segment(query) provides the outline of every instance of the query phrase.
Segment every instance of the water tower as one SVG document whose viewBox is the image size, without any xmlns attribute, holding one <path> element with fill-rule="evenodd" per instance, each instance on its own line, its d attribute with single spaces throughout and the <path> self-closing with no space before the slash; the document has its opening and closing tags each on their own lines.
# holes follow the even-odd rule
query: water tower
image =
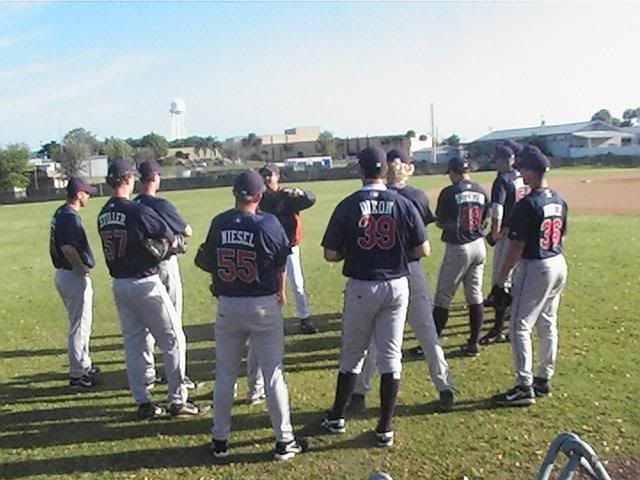
<svg viewBox="0 0 640 480">
<path fill-rule="evenodd" d="M 182 99 L 176 99 L 171 102 L 170 108 L 171 122 L 171 140 L 186 138 L 185 124 L 186 102 Z"/>
</svg>

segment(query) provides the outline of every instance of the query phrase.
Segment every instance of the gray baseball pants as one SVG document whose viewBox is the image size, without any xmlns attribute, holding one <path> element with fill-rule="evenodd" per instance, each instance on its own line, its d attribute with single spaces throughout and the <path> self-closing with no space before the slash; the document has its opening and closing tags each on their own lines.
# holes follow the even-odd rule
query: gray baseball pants
<svg viewBox="0 0 640 480">
<path fill-rule="evenodd" d="M 498 279 L 502 266 L 506 259 L 510 243 L 508 236 L 508 229 L 502 230 L 502 237 L 498 240 L 494 246 L 494 250 L 492 262 L 492 274 L 491 276 L 492 286 L 498 284 Z M 507 278 L 503 284 L 498 286 L 505 288 L 511 286 L 512 280 L 513 270 L 511 270 Z"/>
<path fill-rule="evenodd" d="M 282 312 L 276 294 L 262 297 L 219 297 L 215 327 L 216 347 L 216 377 L 213 397 L 214 411 L 212 438 L 219 440 L 228 440 L 231 428 L 231 413 L 233 404 L 234 385 L 240 372 L 243 354 L 248 341 L 257 358 L 259 367 L 264 375 L 267 403 L 272 425 L 277 441 L 288 442 L 294 438 L 290 417 L 289 396 L 284 377 L 283 357 L 284 353 L 284 337 Z"/>
<path fill-rule="evenodd" d="M 55 283 L 59 294 L 66 308 L 69 322 L 68 341 L 69 373 L 71 378 L 78 378 L 86 374 L 92 366 L 89 349 L 93 315 L 93 291 L 91 278 L 87 275 L 79 274 L 71 270 L 57 269 L 55 276 Z"/>
<path fill-rule="evenodd" d="M 182 283 L 177 255 L 173 255 L 159 264 L 159 276 L 169 295 L 171 301 L 177 313 L 177 323 L 175 328 L 179 332 L 178 336 L 178 340 L 181 344 L 180 351 L 183 356 L 182 360 L 186 368 L 186 361 L 187 345 L 182 322 L 183 298 L 183 290 Z M 147 346 L 147 350 L 144 355 L 147 362 L 146 376 L 149 382 L 156 377 L 154 353 L 155 343 L 154 336 L 149 333 L 146 338 Z"/>
<path fill-rule="evenodd" d="M 299 319 L 308 319 L 311 315 L 308 300 L 304 286 L 304 279 L 301 261 L 300 248 L 297 244 L 291 248 L 291 254 L 287 257 L 286 270 L 287 277 L 295 298 L 297 314 Z"/>
<path fill-rule="evenodd" d="M 346 285 L 343 317 L 340 368 L 340 372 L 360 374 L 369 345 L 372 340 L 376 346 L 376 364 L 381 374 L 394 373 L 399 375 L 402 369 L 402 350 L 403 334 L 409 300 L 409 284 L 406 277 L 384 281 L 366 281 L 349 278 Z"/>
<path fill-rule="evenodd" d="M 445 254 L 440 269 L 434 301 L 434 305 L 448 310 L 460 283 L 463 283 L 465 298 L 468 305 L 483 304 L 483 296 L 482 289 L 483 283 L 484 265 L 486 257 L 486 248 L 483 237 L 462 245 L 446 243 Z"/>
<path fill-rule="evenodd" d="M 409 262 L 410 274 L 408 278 L 410 295 L 407 313 L 407 320 L 424 352 L 424 356 L 428 366 L 432 382 L 438 391 L 450 390 L 453 386 L 449 373 L 449 367 L 439 342 L 432 313 L 432 303 L 426 274 L 420 261 Z M 355 393 L 365 395 L 370 391 L 372 379 L 376 372 L 375 363 L 376 349 L 375 342 L 371 341 L 362 370 L 356 383 Z"/>
<path fill-rule="evenodd" d="M 165 372 L 168 384 L 168 403 L 184 404 L 188 399 L 187 388 L 183 385 L 185 373 L 184 354 L 181 350 L 180 330 L 176 310 L 158 274 L 143 278 L 113 279 L 113 294 L 119 313 L 124 343 L 128 380 L 131 393 L 138 404 L 150 402 L 151 396 L 147 388 L 147 371 L 148 361 L 144 356 L 148 352 L 147 335 L 151 334 L 163 354 Z"/>
<path fill-rule="evenodd" d="M 531 335 L 534 325 L 540 340 L 539 363 L 538 376 L 550 380 L 555 371 L 558 347 L 557 317 L 561 294 L 567 282 L 567 265 L 563 255 L 559 255 L 547 259 L 537 260 L 521 260 L 515 269 L 510 333 L 517 385 L 532 386 L 533 378 L 533 355 Z"/>
</svg>

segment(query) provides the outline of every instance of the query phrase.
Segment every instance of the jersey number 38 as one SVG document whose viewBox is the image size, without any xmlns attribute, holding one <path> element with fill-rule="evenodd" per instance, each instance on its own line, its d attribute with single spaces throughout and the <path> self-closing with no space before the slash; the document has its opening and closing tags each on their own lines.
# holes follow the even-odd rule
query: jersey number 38
<svg viewBox="0 0 640 480">
<path fill-rule="evenodd" d="M 541 224 L 540 231 L 540 248 L 543 250 L 549 250 L 555 248 L 560 244 L 562 237 L 563 219 L 555 217 L 557 218 L 545 218 Z"/>
</svg>

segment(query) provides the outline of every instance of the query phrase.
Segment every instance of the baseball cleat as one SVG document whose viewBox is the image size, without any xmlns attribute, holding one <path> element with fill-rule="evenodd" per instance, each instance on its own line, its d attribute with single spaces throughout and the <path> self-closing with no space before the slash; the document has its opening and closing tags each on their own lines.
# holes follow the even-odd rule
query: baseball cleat
<svg viewBox="0 0 640 480">
<path fill-rule="evenodd" d="M 95 385 L 95 377 L 88 375 L 84 375 L 76 378 L 70 378 L 69 385 L 73 388 L 93 388 Z"/>
<path fill-rule="evenodd" d="M 376 431 L 377 443 L 378 447 L 384 448 L 388 448 L 392 446 L 394 442 L 394 432 L 392 431 L 384 432 L 380 432 Z"/>
<path fill-rule="evenodd" d="M 208 407 L 198 407 L 195 403 L 187 401 L 186 403 L 182 404 L 171 404 L 169 407 L 169 412 L 171 416 L 175 418 L 180 418 L 200 416 L 210 410 Z"/>
<path fill-rule="evenodd" d="M 454 394 L 453 390 L 449 389 L 450 390 L 444 390 L 439 393 L 439 410 L 442 412 L 449 412 L 453 410 L 454 398 Z"/>
<path fill-rule="evenodd" d="M 328 418 L 323 419 L 321 423 L 321 427 L 333 434 L 341 434 L 346 432 L 346 423 L 344 418 L 332 419 Z"/>
<path fill-rule="evenodd" d="M 470 343 L 468 342 L 462 346 L 461 349 L 462 353 L 466 356 L 471 357 L 475 357 L 479 356 L 480 352 L 479 345 L 476 343 Z"/>
<path fill-rule="evenodd" d="M 301 333 L 306 334 L 314 334 L 318 332 L 318 328 L 314 326 L 310 317 L 309 318 L 300 320 L 300 327 Z"/>
<path fill-rule="evenodd" d="M 101 373 L 101 371 L 100 367 L 96 365 L 92 365 L 92 367 L 87 371 L 87 375 L 91 376 L 95 376 Z"/>
<path fill-rule="evenodd" d="M 533 389 L 536 397 L 540 397 L 551 396 L 552 389 L 549 380 L 541 377 L 534 377 L 533 384 Z"/>
<path fill-rule="evenodd" d="M 307 451 L 309 447 L 307 439 L 302 437 L 299 437 L 289 442 L 276 442 L 274 454 L 274 459 L 282 461 L 288 460 L 292 458 L 296 455 Z"/>
<path fill-rule="evenodd" d="M 484 335 L 480 340 L 480 345 L 487 345 L 497 343 L 505 343 L 507 340 L 505 336 L 502 332 L 496 331 L 492 329 Z"/>
<path fill-rule="evenodd" d="M 357 393 L 353 393 L 350 398 L 349 402 L 346 408 L 346 412 L 351 415 L 355 415 L 362 414 L 366 410 L 366 406 L 365 395 Z"/>
<path fill-rule="evenodd" d="M 205 382 L 194 381 L 190 378 L 186 376 L 184 378 L 184 384 L 188 390 L 196 390 L 201 388 L 204 386 Z"/>
<path fill-rule="evenodd" d="M 517 385 L 515 387 L 504 393 L 495 396 L 494 401 L 501 406 L 529 406 L 535 403 L 535 396 L 533 388 L 534 387 Z"/>
<path fill-rule="evenodd" d="M 419 345 L 417 346 L 412 348 L 408 350 L 408 356 L 414 357 L 417 356 L 423 356 L 424 354 L 422 347 Z"/>
<path fill-rule="evenodd" d="M 266 399 L 266 395 L 264 394 L 265 393 L 257 395 L 253 395 L 247 398 L 245 403 L 249 406 L 253 406 L 258 405 L 264 403 Z"/>
<path fill-rule="evenodd" d="M 150 402 L 146 402 L 148 403 L 143 403 L 138 406 L 138 411 L 137 413 L 138 419 L 143 420 L 150 419 L 166 415 L 166 410 L 161 406 L 156 403 Z"/>
<path fill-rule="evenodd" d="M 211 452 L 215 458 L 226 458 L 229 454 L 229 446 L 227 440 L 218 440 L 212 439 L 210 447 Z"/>
</svg>

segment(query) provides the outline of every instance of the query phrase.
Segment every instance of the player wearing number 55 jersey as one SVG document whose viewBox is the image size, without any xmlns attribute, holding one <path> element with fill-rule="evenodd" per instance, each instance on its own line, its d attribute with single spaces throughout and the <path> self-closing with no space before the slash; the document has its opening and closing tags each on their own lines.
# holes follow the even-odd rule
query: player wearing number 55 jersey
<svg viewBox="0 0 640 480">
<path fill-rule="evenodd" d="M 387 189 L 384 182 L 388 168 L 385 151 L 376 147 L 367 147 L 358 156 L 360 169 L 364 182 L 364 187 L 341 201 L 334 210 L 322 241 L 325 259 L 333 263 L 344 259 L 343 274 L 348 277 L 344 302 L 340 364 L 334 405 L 321 426 L 333 433 L 345 433 L 345 409 L 354 389 L 356 378 L 361 371 L 369 343 L 373 340 L 376 346 L 376 364 L 381 375 L 380 398 L 381 407 L 379 421 L 375 430 L 380 447 L 390 447 L 393 443 L 392 421 L 400 382 L 403 333 L 409 300 L 409 259 L 416 260 L 431 253 L 423 221 L 414 205 L 396 191 Z"/>
<path fill-rule="evenodd" d="M 448 172 L 452 185 L 443 189 L 439 196 L 436 210 L 437 224 L 443 230 L 441 239 L 446 243 L 445 253 L 439 273 L 435 297 L 433 315 L 439 335 L 448 321 L 450 304 L 460 284 L 463 283 L 466 302 L 469 306 L 470 336 L 467 342 L 462 348 L 463 353 L 469 356 L 476 356 L 480 353 L 478 344 L 483 322 L 483 297 L 482 290 L 486 248 L 484 242 L 483 224 L 488 216 L 489 208 L 489 198 L 484 189 L 478 184 L 471 181 L 469 164 L 465 159 L 452 158 L 448 165 Z"/>
<path fill-rule="evenodd" d="M 145 205 L 128 200 L 135 184 L 134 167 L 124 160 L 114 160 L 109 167 L 107 181 L 115 192 L 101 210 L 98 217 L 98 228 L 108 269 L 113 281 L 113 293 L 120 319 L 125 351 L 127 374 L 131 392 L 138 405 L 138 416 L 143 419 L 155 417 L 164 413 L 164 409 L 153 402 L 147 388 L 146 375 L 147 363 L 145 356 L 147 349 L 147 334 L 151 333 L 164 356 L 165 371 L 168 384 L 168 402 L 172 416 L 198 415 L 200 411 L 197 406 L 187 401 L 187 390 L 184 385 L 185 367 L 181 347 L 184 343 L 178 338 L 181 331 L 176 310 L 159 276 L 159 264 L 168 251 L 161 246 L 173 244 L 175 240 L 174 235 L 157 213 Z M 155 241 L 159 247 L 150 248 Z"/>
<path fill-rule="evenodd" d="M 567 205 L 557 192 L 549 188 L 545 175 L 550 165 L 548 158 L 537 148 L 529 146 L 521 152 L 519 167 L 526 182 L 533 190 L 515 206 L 509 233 L 510 244 L 506 259 L 501 269 L 498 281 L 503 281 L 515 265 L 510 335 L 516 374 L 516 387 L 495 398 L 499 405 L 530 405 L 535 402 L 534 398 L 550 394 L 550 380 L 555 371 L 558 345 L 557 315 L 561 294 L 565 286 L 567 277 L 567 266 L 563 253 L 563 242 L 567 227 Z M 531 331 L 535 327 L 540 338 L 539 360 L 540 364 L 537 377 L 533 377 L 533 359 Z"/>
<path fill-rule="evenodd" d="M 234 182 L 233 192 L 236 199 L 236 207 L 218 215 L 213 219 L 205 241 L 199 248 L 195 261 L 197 266 L 212 274 L 213 292 L 219 299 L 215 327 L 216 349 L 216 375 L 214 393 L 214 419 L 212 431 L 212 451 L 215 457 L 228 456 L 228 442 L 231 426 L 231 412 L 234 400 L 234 385 L 239 374 L 244 351 L 248 341 L 264 377 L 267 403 L 276 440 L 275 459 L 286 460 L 306 449 L 306 442 L 294 438 L 290 417 L 288 390 L 283 376 L 284 334 L 281 307 L 285 302 L 285 266 L 290 252 L 290 243 L 282 226 L 276 217 L 269 213 L 256 213 L 265 187 L 262 177 L 257 172 L 247 171 L 239 175 Z"/>
</svg>

